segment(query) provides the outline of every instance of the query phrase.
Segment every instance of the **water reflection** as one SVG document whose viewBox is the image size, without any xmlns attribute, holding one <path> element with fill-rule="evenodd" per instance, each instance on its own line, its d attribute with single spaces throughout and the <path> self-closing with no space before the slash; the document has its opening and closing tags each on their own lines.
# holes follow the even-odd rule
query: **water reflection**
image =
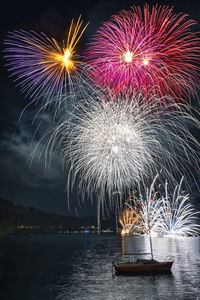
<svg viewBox="0 0 200 300">
<path fill-rule="evenodd" d="M 181 238 L 177 239 L 169 238 L 153 238 L 154 258 L 160 260 L 168 258 L 174 259 L 174 264 L 172 268 L 172 274 L 166 274 L 160 275 L 125 277 L 126 276 L 116 277 L 112 277 L 111 263 L 113 259 L 120 255 L 125 258 L 126 254 L 140 251 L 145 252 L 149 252 L 149 239 L 145 237 L 122 237 L 114 236 L 102 236 L 98 238 L 87 236 L 84 241 L 84 253 L 83 257 L 79 256 L 73 262 L 73 271 L 71 275 L 70 285 L 68 275 L 57 287 L 57 295 L 56 300 L 79 299 L 141 299 L 147 300 L 152 299 L 198 299 L 200 296 L 200 238 Z M 87 255 L 88 246 L 91 250 L 91 255 Z"/>
<path fill-rule="evenodd" d="M 126 254 L 125 247 L 125 236 L 121 236 L 121 248 L 122 258 L 124 258 Z"/>
<path fill-rule="evenodd" d="M 0 281 L 1 287 L 0 300 L 69 300 L 73 299 L 84 300 L 103 300 L 108 299 L 133 300 L 163 300 L 167 299 L 176 300 L 181 300 L 200 299 L 200 238 L 181 238 L 177 239 L 169 238 L 153 238 L 153 250 L 155 259 L 160 260 L 172 258 L 174 261 L 172 268 L 172 275 L 136 276 L 124 277 L 126 276 L 112 277 L 112 261 L 133 252 L 149 252 L 149 239 L 145 237 L 126 237 L 122 240 L 120 235 L 105 234 L 100 236 L 93 234 L 86 235 L 48 235 L 14 236 L 0 241 L 0 248 L 7 251 L 1 251 L 0 262 Z"/>
</svg>

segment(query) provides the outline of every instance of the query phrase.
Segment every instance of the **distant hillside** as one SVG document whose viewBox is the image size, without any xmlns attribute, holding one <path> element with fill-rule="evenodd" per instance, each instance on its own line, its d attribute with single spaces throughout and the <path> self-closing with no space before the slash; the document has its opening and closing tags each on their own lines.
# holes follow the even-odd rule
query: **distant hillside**
<svg viewBox="0 0 200 300">
<path fill-rule="evenodd" d="M 41 233 L 47 233 L 68 232 L 84 230 L 84 228 L 88 228 L 95 230 L 96 226 L 96 217 L 92 216 L 85 217 L 81 217 L 65 216 L 52 213 L 48 213 L 32 207 L 27 208 L 21 205 L 13 205 L 12 201 L 0 199 L 0 235 L 8 233 L 30 232 Z M 114 219 L 110 218 L 102 221 L 102 228 L 105 229 L 109 228 L 111 229 L 115 229 L 115 224 Z"/>
</svg>

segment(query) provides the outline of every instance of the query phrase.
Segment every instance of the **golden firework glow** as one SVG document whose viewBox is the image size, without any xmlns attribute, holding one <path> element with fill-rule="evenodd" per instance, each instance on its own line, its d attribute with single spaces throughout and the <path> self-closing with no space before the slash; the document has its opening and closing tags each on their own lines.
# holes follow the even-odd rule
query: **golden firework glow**
<svg viewBox="0 0 200 300">
<path fill-rule="evenodd" d="M 122 211 L 121 215 L 119 218 L 119 223 L 120 223 L 122 227 L 121 234 L 123 236 L 135 233 L 143 233 L 144 228 L 141 228 L 141 216 L 142 218 L 141 211 L 142 213 L 141 207 L 139 202 L 137 202 L 135 197 L 130 195 L 125 204 L 127 207 L 123 210 Z"/>
<path fill-rule="evenodd" d="M 67 62 L 71 56 L 71 53 L 69 49 L 66 49 L 65 53 L 64 54 L 63 60 L 64 64 L 67 64 Z"/>
<path fill-rule="evenodd" d="M 71 70 L 76 68 L 76 65 L 81 62 L 76 60 L 76 55 L 74 49 L 83 34 L 89 23 L 88 22 L 82 30 L 81 29 L 83 22 L 83 20 L 81 20 L 81 15 L 80 15 L 76 24 L 74 24 L 74 19 L 72 19 L 67 37 L 67 40 L 63 42 L 64 47 L 61 47 L 55 39 L 53 37 L 52 39 L 54 47 L 50 48 L 44 47 L 32 42 L 25 40 L 27 43 L 32 45 L 41 50 L 42 50 L 43 54 L 41 61 L 41 63 L 47 65 L 45 70 L 55 70 L 55 75 L 56 73 L 59 77 L 59 74 L 63 76 L 63 71 L 66 70 L 68 74 L 69 74 Z"/>
<path fill-rule="evenodd" d="M 133 58 L 133 53 L 129 51 L 128 50 L 125 54 L 124 52 L 124 58 L 127 63 L 128 63 L 132 62 Z"/>
<path fill-rule="evenodd" d="M 149 61 L 150 60 L 147 59 L 143 60 L 143 64 L 146 65 L 150 64 L 149 63 Z"/>
<path fill-rule="evenodd" d="M 133 228 L 137 223 L 140 216 L 140 215 L 138 212 L 138 207 L 132 208 L 134 207 L 128 207 L 130 206 L 129 203 L 130 202 L 132 201 L 132 197 L 129 197 L 126 203 L 128 206 L 127 208 L 123 210 L 120 217 L 119 218 L 119 222 L 121 225 L 122 226 L 121 235 L 128 235 L 132 233 L 133 233 Z"/>
<path fill-rule="evenodd" d="M 84 32 L 87 27 L 89 23 L 87 23 L 85 27 L 81 30 L 81 29 L 83 22 L 81 19 L 81 16 L 79 16 L 78 20 L 74 28 L 74 20 L 73 18 L 68 33 L 67 40 L 66 47 L 65 47 L 61 49 L 57 43 L 55 39 L 52 39 L 58 51 L 62 53 L 61 54 L 57 54 L 55 55 L 55 59 L 62 63 L 62 67 L 67 69 L 66 70 L 69 72 L 74 68 L 77 62 L 78 61 L 73 60 L 74 55 L 75 53 L 74 49 Z"/>
<path fill-rule="evenodd" d="M 61 63 L 62 67 L 62 68 L 66 68 L 66 69 L 69 73 L 71 69 L 72 70 L 75 66 L 75 64 L 74 61 L 70 58 L 72 58 L 72 51 L 71 53 L 70 49 L 65 49 L 65 50 L 64 54 L 59 55 L 57 54 L 54 55 L 54 59 L 57 61 Z"/>
</svg>

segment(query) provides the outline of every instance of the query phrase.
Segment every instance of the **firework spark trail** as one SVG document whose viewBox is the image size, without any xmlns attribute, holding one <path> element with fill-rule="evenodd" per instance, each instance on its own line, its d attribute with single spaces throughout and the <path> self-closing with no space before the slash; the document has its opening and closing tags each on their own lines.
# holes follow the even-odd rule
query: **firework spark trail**
<svg viewBox="0 0 200 300">
<path fill-rule="evenodd" d="M 116 15 L 112 16 L 111 20 L 104 23 L 97 32 L 89 46 L 85 57 L 93 68 L 91 75 L 97 86 L 102 86 L 106 89 L 112 90 L 117 96 L 122 93 L 143 92 L 143 99 L 144 104 L 150 95 L 157 94 L 161 101 L 157 106 L 167 106 L 166 101 L 172 105 L 176 102 L 187 102 L 190 98 L 190 94 L 196 94 L 195 87 L 198 83 L 199 62 L 200 54 L 200 39 L 197 34 L 191 32 L 191 27 L 197 23 L 193 20 L 188 19 L 188 15 L 180 13 L 175 15 L 172 8 L 165 6 L 153 6 L 151 12 L 149 6 L 146 4 L 143 11 L 140 7 L 133 6 L 131 11 L 123 11 Z M 165 95 L 172 96 L 165 99 Z"/>
<path fill-rule="evenodd" d="M 152 235 L 171 236 L 194 236 L 200 234 L 200 226 L 197 222 L 198 218 L 197 216 L 200 212 L 196 211 L 194 206 L 190 203 L 189 199 L 189 195 L 181 191 L 181 187 L 183 179 L 183 177 L 179 184 L 175 187 L 172 195 L 169 194 L 168 189 L 168 184 L 166 180 L 165 185 L 165 191 L 163 196 L 161 191 L 155 190 L 155 182 L 158 177 L 158 174 L 154 179 L 149 189 L 147 187 L 144 193 L 140 193 L 137 198 L 133 193 L 133 195 L 126 204 L 128 206 L 128 210 L 132 210 L 136 217 L 130 225 L 132 231 L 142 235 L 144 234 L 148 235 L 151 233 Z"/>
<path fill-rule="evenodd" d="M 27 96 L 34 99 L 45 98 L 47 104 L 55 94 L 56 95 L 59 103 L 62 93 L 65 93 L 68 87 L 73 94 L 73 84 L 80 79 L 81 75 L 80 74 L 84 64 L 80 62 L 79 55 L 75 52 L 75 48 L 86 28 L 88 24 L 82 29 L 81 29 L 83 22 L 80 17 L 75 25 L 73 20 L 72 20 L 66 41 L 65 40 L 61 46 L 54 38 L 47 37 L 44 33 L 38 34 L 32 31 L 28 32 L 22 30 L 10 32 L 4 42 L 6 55 L 5 56 L 7 63 L 8 70 L 21 87 L 21 91 Z"/>
<path fill-rule="evenodd" d="M 123 228 L 121 232 L 123 234 L 128 234 L 132 232 L 132 229 L 134 225 L 135 222 L 136 224 L 136 217 L 137 215 L 135 211 L 131 208 L 127 208 L 123 210 L 120 217 L 119 218 L 119 222 Z"/>
<path fill-rule="evenodd" d="M 180 183 L 176 187 L 172 196 L 169 195 L 167 181 L 165 188 L 165 197 L 159 200 L 160 210 L 161 208 L 160 215 L 154 229 L 155 232 L 161 232 L 162 235 L 167 236 L 192 236 L 200 234 L 200 226 L 197 222 L 198 218 L 197 216 L 200 212 L 196 211 L 194 206 L 190 203 L 189 198 L 189 194 L 185 194 L 185 193 L 181 191 L 182 179 Z"/>
<path fill-rule="evenodd" d="M 195 165 L 198 173 L 199 171 L 199 143 L 192 135 L 188 129 L 188 125 L 199 129 L 199 123 L 187 110 L 176 110 L 173 112 L 165 113 L 165 117 L 161 118 L 160 112 L 159 114 L 152 105 L 149 113 L 150 104 L 144 113 L 143 106 L 137 106 L 139 99 L 132 99 L 133 104 L 129 105 L 128 100 L 119 98 L 117 101 L 111 100 L 109 104 L 105 104 L 105 97 L 98 92 L 97 95 L 85 98 L 72 105 L 72 110 L 64 113 L 60 110 L 57 116 L 58 120 L 54 129 L 47 133 L 48 138 L 45 147 L 46 161 L 51 161 L 52 155 L 56 148 L 60 146 L 63 160 L 68 171 L 68 178 L 67 187 L 69 191 L 74 186 L 75 182 L 82 195 L 89 195 L 89 197 L 95 193 L 102 204 L 107 194 L 111 205 L 115 205 L 112 195 L 115 191 L 121 195 L 133 189 L 141 182 L 146 182 L 161 170 L 163 178 L 169 177 L 169 181 L 174 182 L 174 178 L 179 178 L 182 173 L 193 177 L 191 168 Z"/>
<path fill-rule="evenodd" d="M 136 232 L 138 234 L 144 235 L 148 235 L 154 233 L 154 230 L 158 222 L 159 216 L 160 218 L 161 209 L 160 202 L 158 198 L 158 193 L 155 189 L 155 184 L 157 177 L 158 179 L 158 174 L 157 174 L 154 179 L 150 187 L 151 188 L 146 188 L 145 186 L 143 190 L 140 185 L 139 188 L 139 195 L 138 197 L 133 193 L 125 204 L 128 206 L 129 210 L 131 209 L 134 213 L 135 217 L 133 226 L 132 227 L 132 232 Z M 140 191 L 142 190 L 143 192 Z"/>
</svg>

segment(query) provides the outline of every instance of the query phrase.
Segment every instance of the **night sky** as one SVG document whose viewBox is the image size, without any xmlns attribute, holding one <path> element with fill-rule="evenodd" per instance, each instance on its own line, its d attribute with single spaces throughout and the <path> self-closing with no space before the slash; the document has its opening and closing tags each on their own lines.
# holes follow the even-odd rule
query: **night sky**
<svg viewBox="0 0 200 300">
<path fill-rule="evenodd" d="M 95 206 L 91 206 L 89 199 L 85 204 L 78 205 L 77 194 L 71 195 L 71 210 L 67 210 L 67 195 L 65 191 L 66 179 L 67 174 L 63 169 L 62 162 L 58 154 L 55 153 L 53 162 L 48 169 L 44 169 L 43 156 L 39 161 L 37 156 L 43 144 L 40 144 L 38 151 L 33 159 L 31 168 L 28 160 L 32 151 L 39 140 L 41 133 L 48 127 L 52 120 L 51 114 L 47 110 L 40 114 L 41 121 L 43 121 L 44 127 L 34 136 L 35 128 L 37 124 L 32 124 L 32 120 L 38 109 L 34 104 L 30 105 L 24 112 L 19 122 L 19 118 L 23 110 L 31 101 L 24 97 L 9 75 L 2 61 L 1 68 L 1 87 L 0 116 L 0 183 L 0 198 L 11 200 L 15 203 L 39 208 L 43 210 L 71 215 L 75 213 L 75 206 L 79 215 L 88 215 L 95 214 Z M 17 29 L 32 30 L 39 32 L 43 32 L 57 40 L 62 40 L 73 16 L 76 20 L 81 13 L 85 22 L 91 21 L 80 42 L 78 51 L 80 54 L 98 27 L 113 14 L 123 9 L 129 9 L 131 5 L 144 5 L 146 1 L 122 1 L 118 0 L 88 1 L 52 1 L 36 0 L 34 1 L 4 1 L 1 11 L 1 49 L 3 49 L 3 40 L 6 36 L 8 31 Z M 177 0 L 175 1 L 159 1 L 159 4 L 173 5 L 175 8 L 174 12 L 181 12 L 188 13 L 192 19 L 196 20 L 200 23 L 200 0 Z M 196 191 L 193 195 L 197 202 L 199 196 Z M 148 1 L 149 4 L 155 4 L 158 2 Z M 196 29 L 200 32 L 200 24 Z"/>
</svg>

